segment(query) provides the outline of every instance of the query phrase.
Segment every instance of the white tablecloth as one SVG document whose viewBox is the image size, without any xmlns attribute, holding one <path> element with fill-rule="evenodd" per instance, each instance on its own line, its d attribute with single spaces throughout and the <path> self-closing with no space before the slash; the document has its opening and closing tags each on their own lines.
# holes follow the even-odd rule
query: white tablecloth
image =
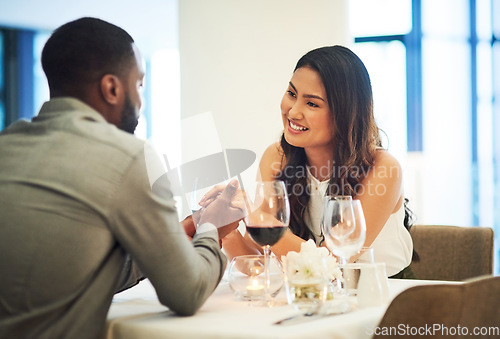
<svg viewBox="0 0 500 339">
<path fill-rule="evenodd" d="M 369 338 L 385 312 L 387 305 L 356 310 L 345 314 L 331 316 L 291 325 L 273 325 L 276 321 L 297 313 L 290 305 L 285 305 L 269 308 L 258 306 L 252 306 L 249 302 L 236 299 L 227 283 L 223 280 L 214 293 L 194 316 L 188 317 L 177 316 L 159 303 L 156 297 L 154 290 L 148 281 L 143 281 L 139 285 L 121 293 L 115 296 L 108 315 L 106 336 L 113 339 L 154 338 L 274 338 Z M 395 280 L 389 279 L 391 299 L 405 289 L 417 285 L 442 283 L 438 281 L 410 280 Z M 284 294 L 282 293 L 276 298 L 284 303 Z"/>
</svg>

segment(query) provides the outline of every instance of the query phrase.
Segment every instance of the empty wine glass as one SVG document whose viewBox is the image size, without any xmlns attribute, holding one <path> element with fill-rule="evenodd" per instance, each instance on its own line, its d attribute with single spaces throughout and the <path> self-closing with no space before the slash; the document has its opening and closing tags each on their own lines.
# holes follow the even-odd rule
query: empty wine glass
<svg viewBox="0 0 500 339">
<path fill-rule="evenodd" d="M 339 258 L 341 268 L 343 269 L 351 256 L 355 255 L 362 247 L 364 243 L 366 235 L 366 225 L 363 212 L 359 200 L 354 200 L 349 196 L 331 196 L 325 197 L 323 219 L 323 232 L 326 245 L 331 252 Z M 340 295 L 346 296 L 347 292 L 341 281 L 337 280 Z"/>
<path fill-rule="evenodd" d="M 253 202 L 248 202 L 250 211 L 248 215 L 244 220 L 246 225 L 246 229 L 254 241 L 263 248 L 264 255 L 265 285 L 265 303 L 271 307 L 273 303 L 273 299 L 270 293 L 269 266 L 270 251 L 271 246 L 278 242 L 285 232 L 289 224 L 290 214 L 290 208 L 285 183 L 279 180 L 271 181 L 259 182 L 256 187 L 255 198 Z"/>
<path fill-rule="evenodd" d="M 354 200 L 349 196 L 334 196 L 325 198 L 323 218 L 323 232 L 326 244 L 330 251 L 339 258 L 341 264 L 344 265 L 350 257 L 357 253 L 362 247 L 364 243 L 366 235 L 366 225 L 361 205 L 359 200 Z"/>
<path fill-rule="evenodd" d="M 350 239 L 357 239 L 356 244 L 356 248 L 355 253 L 351 254 L 351 256 L 358 253 L 363 247 L 366 239 L 366 223 L 364 214 L 360 200 L 356 200 L 352 200 L 352 204 L 355 221 L 355 230 Z"/>
</svg>

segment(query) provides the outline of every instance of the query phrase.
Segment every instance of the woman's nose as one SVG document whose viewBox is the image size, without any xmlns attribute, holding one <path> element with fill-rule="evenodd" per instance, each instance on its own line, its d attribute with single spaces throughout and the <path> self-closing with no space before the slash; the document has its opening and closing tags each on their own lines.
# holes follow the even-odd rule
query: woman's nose
<svg viewBox="0 0 500 339">
<path fill-rule="evenodd" d="M 296 100 L 290 108 L 288 114 L 290 118 L 301 118 L 302 116 L 302 110 L 298 101 L 297 102 Z"/>
</svg>

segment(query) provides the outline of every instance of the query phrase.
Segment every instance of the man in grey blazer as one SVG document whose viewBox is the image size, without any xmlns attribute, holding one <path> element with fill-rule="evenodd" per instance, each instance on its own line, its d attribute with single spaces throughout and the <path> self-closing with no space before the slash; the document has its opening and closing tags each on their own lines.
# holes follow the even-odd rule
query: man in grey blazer
<svg viewBox="0 0 500 339">
<path fill-rule="evenodd" d="M 219 239 L 237 227 L 237 221 L 244 216 L 244 208 L 237 200 L 237 182 L 230 183 L 222 194 L 204 210 L 195 229 L 191 218 L 179 223 L 174 200 L 167 180 L 161 174 L 162 162 L 150 144 L 133 136 L 141 105 L 140 91 L 144 75 L 142 60 L 132 38 L 121 28 L 96 18 L 82 18 L 66 24 L 57 29 L 48 40 L 42 53 L 42 64 L 50 87 L 50 99 L 33 120 L 16 122 L 0 134 L 0 338 L 95 338 L 102 332 L 113 294 L 134 285 L 145 277 L 151 280 L 161 303 L 180 315 L 192 315 L 213 291 L 223 275 L 227 260 L 220 250 Z"/>
</svg>

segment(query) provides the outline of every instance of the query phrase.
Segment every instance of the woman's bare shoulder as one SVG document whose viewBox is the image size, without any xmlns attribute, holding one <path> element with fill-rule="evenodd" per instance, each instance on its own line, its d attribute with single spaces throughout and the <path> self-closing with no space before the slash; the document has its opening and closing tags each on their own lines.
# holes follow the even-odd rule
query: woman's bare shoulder
<svg viewBox="0 0 500 339">
<path fill-rule="evenodd" d="M 387 169 L 391 169 L 394 171 L 401 171 L 401 165 L 397 158 L 389 152 L 385 150 L 377 150 L 375 154 L 374 165 L 372 165 L 376 168 L 382 169 L 383 168 Z"/>
<path fill-rule="evenodd" d="M 381 186 L 379 187 L 385 187 L 386 191 L 392 190 L 395 192 L 402 192 L 402 187 L 403 177 L 402 168 L 398 160 L 386 150 L 376 150 L 374 163 L 369 172 L 363 182 L 372 186 L 369 187 Z"/>
<path fill-rule="evenodd" d="M 280 160 L 282 159 L 284 155 L 283 150 L 280 143 L 279 142 L 275 142 L 267 147 L 263 154 L 263 158 L 274 160 Z"/>
<path fill-rule="evenodd" d="M 370 180 L 372 184 L 379 187 L 383 187 L 387 199 L 382 201 L 391 205 L 388 201 L 392 201 L 394 204 L 394 209 L 390 212 L 392 213 L 396 212 L 400 207 L 403 202 L 403 179 L 402 166 L 396 157 L 386 150 L 377 150 Z"/>
<path fill-rule="evenodd" d="M 276 142 L 267 147 L 262 156 L 259 167 L 262 179 L 265 180 L 272 180 L 279 172 L 282 168 L 285 163 L 284 153 L 279 142 Z"/>
</svg>

